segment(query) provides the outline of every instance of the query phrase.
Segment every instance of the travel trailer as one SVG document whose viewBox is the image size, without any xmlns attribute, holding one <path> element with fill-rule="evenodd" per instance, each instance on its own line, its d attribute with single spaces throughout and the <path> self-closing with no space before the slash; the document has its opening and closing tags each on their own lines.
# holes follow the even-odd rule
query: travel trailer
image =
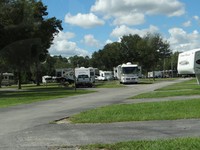
<svg viewBox="0 0 200 150">
<path fill-rule="evenodd" d="M 74 76 L 74 69 L 72 68 L 59 68 L 61 69 L 56 69 L 56 78 L 57 82 L 68 82 L 70 84 L 74 83 L 74 79 L 75 81 Z"/>
<path fill-rule="evenodd" d="M 118 66 L 114 68 L 114 77 L 120 81 L 120 83 L 138 83 L 138 79 L 141 75 L 141 67 L 136 64 L 131 64 L 129 61 L 128 63 L 120 65 L 118 65 Z"/>
<path fill-rule="evenodd" d="M 163 75 L 162 71 L 151 71 L 153 72 L 148 72 L 148 78 L 159 78 L 163 77 Z"/>
<path fill-rule="evenodd" d="M 91 87 L 94 82 L 95 84 L 95 69 L 91 67 L 88 68 L 82 67 L 78 68 L 75 68 L 76 85 L 77 86 L 86 85 L 84 86 L 89 86 Z"/>
<path fill-rule="evenodd" d="M 190 50 L 185 52 L 180 53 L 178 57 L 178 62 L 177 66 L 178 74 L 182 75 L 195 74 L 197 79 L 197 83 L 200 84 L 200 49 L 192 49 L 194 50 Z"/>
<path fill-rule="evenodd" d="M 12 73 L 3 73 L 2 80 L 1 84 L 6 86 L 10 86 L 14 84 L 14 74 Z"/>
<path fill-rule="evenodd" d="M 72 68 L 59 68 L 61 69 L 56 69 L 56 77 L 65 77 L 63 78 L 74 80 L 74 69 Z"/>
<path fill-rule="evenodd" d="M 96 78 L 100 81 L 112 80 L 113 79 L 113 75 L 112 71 L 106 71 L 100 70 L 99 72 L 99 76 Z"/>
<path fill-rule="evenodd" d="M 56 77 L 51 77 L 53 76 L 44 75 L 46 76 L 42 76 L 42 83 L 44 84 L 56 82 Z"/>
</svg>

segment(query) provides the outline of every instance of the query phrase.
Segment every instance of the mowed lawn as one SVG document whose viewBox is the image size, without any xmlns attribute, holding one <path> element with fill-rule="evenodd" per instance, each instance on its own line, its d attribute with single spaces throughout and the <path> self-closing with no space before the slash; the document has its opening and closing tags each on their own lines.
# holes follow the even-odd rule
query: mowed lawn
<svg viewBox="0 0 200 150">
<path fill-rule="evenodd" d="M 0 108 L 3 107 L 7 107 L 15 105 L 31 103 L 41 101 L 50 100 L 58 98 L 62 98 L 77 95 L 90 93 L 95 91 L 88 90 L 78 89 L 76 91 L 72 88 L 67 88 L 59 86 L 56 84 L 54 85 L 42 86 L 28 85 L 30 86 L 25 85 L 21 90 L 17 90 L 16 87 L 12 88 L 13 87 L 5 88 L 1 88 L 0 93 Z"/>
<path fill-rule="evenodd" d="M 196 118 L 200 118 L 200 99 L 187 99 L 189 100 L 179 101 L 157 102 L 147 103 L 120 105 L 113 105 L 105 107 L 98 108 L 94 110 L 83 112 L 74 116 L 70 119 L 75 123 L 79 123 L 80 122 L 85 123 L 118 122 L 124 121 L 155 120 L 170 120 L 179 119 Z M 95 144 L 78 147 L 82 150 L 200 150 L 200 137 L 185 137 L 183 138 L 162 139 L 156 140 L 142 140 L 134 141 L 122 142 L 111 144 Z M 153 92 L 142 94 L 140 96 L 132 97 L 134 102 L 134 98 L 158 98 L 162 97 L 175 96 L 200 95 L 199 88 L 200 90 L 200 86 L 196 84 L 196 79 L 191 79 L 193 80 L 186 81 L 182 83 L 178 83 L 161 89 L 159 89 Z"/>
<path fill-rule="evenodd" d="M 200 148 L 200 138 L 196 137 L 192 138 L 193 137 L 190 137 L 186 138 L 177 138 L 173 139 L 155 140 L 149 140 L 135 141 L 123 142 L 112 144 L 100 144 L 81 146 L 80 149 L 83 150 L 199 150 Z"/>
<path fill-rule="evenodd" d="M 166 97 L 179 96 L 183 96 L 200 95 L 200 85 L 198 85 L 196 79 L 193 79 L 189 80 L 184 81 L 186 82 L 177 83 L 169 86 L 163 87 L 165 88 L 157 89 L 156 91 L 140 94 L 130 98 L 132 98 L 132 99 L 149 98 L 159 98 Z"/>
<path fill-rule="evenodd" d="M 126 104 L 112 105 L 91 110 L 80 113 L 75 115 L 70 118 L 71 121 L 75 123 L 106 123 L 113 122 L 136 121 L 159 120 L 168 120 L 183 119 L 196 118 L 200 118 L 200 99 L 190 99 L 182 101 L 174 101 L 156 102 L 146 103 L 130 104 Z M 180 83 L 175 84 L 161 89 L 156 90 L 156 91 L 143 94 L 137 97 L 143 98 L 156 98 L 172 96 L 189 95 L 200 95 L 200 86 L 196 84 L 196 79 L 191 80 Z"/>
</svg>

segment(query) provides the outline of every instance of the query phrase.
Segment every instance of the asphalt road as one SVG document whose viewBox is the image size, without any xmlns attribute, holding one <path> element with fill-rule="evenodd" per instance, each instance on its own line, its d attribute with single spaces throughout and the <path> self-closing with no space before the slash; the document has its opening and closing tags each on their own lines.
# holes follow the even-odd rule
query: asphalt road
<svg viewBox="0 0 200 150">
<path fill-rule="evenodd" d="M 175 81 L 171 81 L 153 84 L 141 84 L 129 85 L 125 88 L 101 89 L 93 89 L 98 91 L 98 92 L 82 95 L 59 99 L 24 105 L 22 105 L 6 108 L 0 108 L 0 149 L 19 150 L 28 149 L 53 149 L 57 146 L 67 146 L 67 149 L 75 149 L 76 145 L 99 143 L 109 143 L 142 139 L 152 139 L 185 136 L 200 136 L 200 120 L 196 119 L 186 120 L 164 121 L 129 122 L 102 124 L 51 124 L 50 122 L 78 113 L 84 110 L 92 109 L 98 107 L 112 104 L 123 103 L 131 96 L 150 91 L 178 82 L 185 80 L 186 79 L 180 79 Z"/>
</svg>

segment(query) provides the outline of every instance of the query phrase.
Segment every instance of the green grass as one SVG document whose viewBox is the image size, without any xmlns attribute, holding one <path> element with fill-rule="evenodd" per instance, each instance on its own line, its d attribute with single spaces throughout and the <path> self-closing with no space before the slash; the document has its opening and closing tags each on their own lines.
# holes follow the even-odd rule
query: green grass
<svg viewBox="0 0 200 150">
<path fill-rule="evenodd" d="M 192 138 L 187 137 L 189 138 L 179 138 L 163 140 L 146 140 L 138 141 L 122 142 L 114 144 L 97 144 L 93 145 L 81 146 L 81 150 L 199 150 L 200 148 L 200 138 L 196 137 Z"/>
<path fill-rule="evenodd" d="M 174 101 L 158 102 L 144 103 L 134 104 L 114 105 L 108 106 L 84 112 L 71 117 L 70 120 L 75 123 L 102 123 L 115 122 L 134 121 L 157 120 L 170 120 L 179 119 L 196 118 L 200 118 L 200 99 L 192 99 L 194 100 Z M 142 94 L 133 98 L 155 98 L 172 96 L 189 95 L 200 95 L 200 86 L 196 84 L 195 79 L 179 83 L 160 89 L 156 91 Z"/>
<path fill-rule="evenodd" d="M 69 88 L 60 87 L 56 85 L 40 86 L 27 85 L 22 87 L 24 88 L 21 90 L 14 90 L 10 89 L 13 87 L 9 87 L 8 90 L 4 90 L 3 87 L 0 91 L 0 107 L 7 107 L 15 105 L 31 103 L 40 101 L 49 100 L 53 99 L 66 97 L 75 95 L 91 93 L 92 91 L 87 90 L 83 90 L 77 89 L 77 91 L 74 90 Z"/>
<path fill-rule="evenodd" d="M 183 82 L 174 84 L 169 86 L 164 87 L 157 90 L 157 91 L 161 91 L 176 90 L 185 90 L 183 89 L 188 90 L 200 90 L 200 85 L 198 85 L 196 79 L 192 78 L 190 79 L 192 80 L 187 80 Z"/>
<path fill-rule="evenodd" d="M 95 87 L 98 88 L 115 88 L 126 87 L 124 85 L 120 84 L 118 80 L 113 80 L 109 81 L 98 81 L 95 83 Z"/>
<path fill-rule="evenodd" d="M 184 82 L 178 83 L 168 86 L 164 87 L 165 88 L 157 89 L 156 91 L 140 94 L 130 98 L 132 98 L 132 99 L 149 98 L 160 98 L 164 97 L 179 96 L 183 96 L 188 95 L 186 96 L 195 95 L 200 95 L 200 85 L 197 85 L 196 80 L 197 79 L 190 79 L 192 80 L 188 80 Z"/>
<path fill-rule="evenodd" d="M 83 112 L 79 114 L 73 116 L 69 119 L 74 123 L 103 123 L 118 122 L 133 121 L 137 121 L 158 120 L 170 120 L 181 119 L 196 118 L 200 118 L 200 99 L 195 99 L 191 100 L 179 101 L 155 102 L 147 103 L 132 104 L 112 105 L 95 109 Z"/>
</svg>

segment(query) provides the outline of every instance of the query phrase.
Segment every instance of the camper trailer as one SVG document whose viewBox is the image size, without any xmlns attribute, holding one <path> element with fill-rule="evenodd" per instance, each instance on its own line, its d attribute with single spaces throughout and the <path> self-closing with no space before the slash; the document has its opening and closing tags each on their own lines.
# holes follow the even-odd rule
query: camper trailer
<svg viewBox="0 0 200 150">
<path fill-rule="evenodd" d="M 61 69 L 56 69 L 56 74 L 57 82 L 68 82 L 70 84 L 74 83 L 74 69 L 72 68 L 59 68 Z"/>
<path fill-rule="evenodd" d="M 118 65 L 118 66 L 114 68 L 114 77 L 118 79 L 120 82 L 121 83 L 138 83 L 138 79 L 141 75 L 141 67 L 140 67 L 136 64 L 131 64 L 129 61 L 128 63 L 120 65 Z"/>
<path fill-rule="evenodd" d="M 99 75 L 97 79 L 100 81 L 112 80 L 113 79 L 113 75 L 112 71 L 106 71 L 100 70 L 99 73 Z"/>
<path fill-rule="evenodd" d="M 14 84 L 14 74 L 12 73 L 3 73 L 2 80 L 1 84 L 6 86 L 10 86 Z"/>
<path fill-rule="evenodd" d="M 87 86 L 91 87 L 95 81 L 95 69 L 91 67 L 88 68 L 82 67 L 78 68 L 75 68 L 76 85 L 77 86 L 82 86 L 80 85 Z"/>
<path fill-rule="evenodd" d="M 182 75 L 195 74 L 197 79 L 198 84 L 200 84 L 200 49 L 192 49 L 194 50 L 190 50 L 179 54 L 178 59 L 178 64 L 177 66 L 178 74 Z"/>
<path fill-rule="evenodd" d="M 159 78 L 163 77 L 163 75 L 162 71 L 151 71 L 153 72 L 148 72 L 148 78 Z"/>
</svg>

